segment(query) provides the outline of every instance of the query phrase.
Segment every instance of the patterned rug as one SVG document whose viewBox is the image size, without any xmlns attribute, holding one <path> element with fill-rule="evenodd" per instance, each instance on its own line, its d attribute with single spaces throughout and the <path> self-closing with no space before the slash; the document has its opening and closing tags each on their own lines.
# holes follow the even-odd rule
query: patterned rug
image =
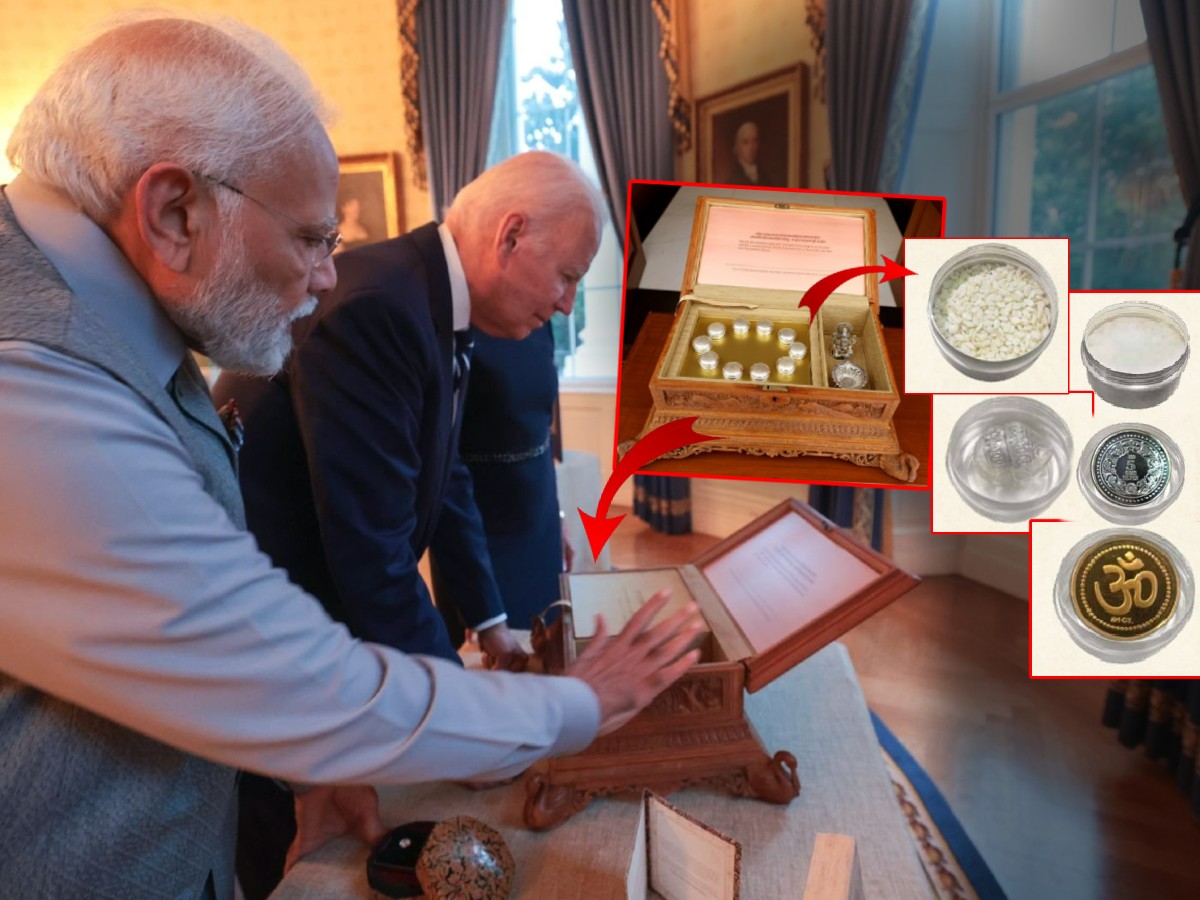
<svg viewBox="0 0 1200 900">
<path fill-rule="evenodd" d="M 924 868 L 938 900 L 1006 900 L 1006 895 L 936 785 L 877 715 L 872 711 L 872 720 L 901 809 L 909 823 Z"/>
</svg>

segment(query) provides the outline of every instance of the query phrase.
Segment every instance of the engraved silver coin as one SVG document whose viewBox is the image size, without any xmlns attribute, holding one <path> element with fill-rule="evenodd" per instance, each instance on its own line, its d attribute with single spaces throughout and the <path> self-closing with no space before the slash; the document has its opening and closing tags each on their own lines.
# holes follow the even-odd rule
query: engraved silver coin
<svg viewBox="0 0 1200 900">
<path fill-rule="evenodd" d="M 1139 506 L 1157 498 L 1169 483 L 1171 471 L 1170 457 L 1161 443 L 1149 434 L 1134 430 L 1125 430 L 1112 435 L 1102 442 L 1094 454 L 1091 469 L 1096 487 L 1107 500 L 1123 506 Z"/>
</svg>

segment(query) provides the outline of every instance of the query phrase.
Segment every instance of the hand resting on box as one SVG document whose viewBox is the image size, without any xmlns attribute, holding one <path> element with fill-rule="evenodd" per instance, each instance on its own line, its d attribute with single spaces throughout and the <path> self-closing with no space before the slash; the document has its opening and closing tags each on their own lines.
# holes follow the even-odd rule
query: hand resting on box
<svg viewBox="0 0 1200 900">
<path fill-rule="evenodd" d="M 670 599 L 671 591 L 663 590 L 654 594 L 629 621 L 624 629 L 615 636 L 608 635 L 602 616 L 596 616 L 595 636 L 587 648 L 568 668 L 565 674 L 584 680 L 595 692 L 600 701 L 601 715 L 600 735 L 610 733 L 625 724 L 699 660 L 699 650 L 687 650 L 706 627 L 696 606 L 692 604 L 655 626 L 649 625 Z"/>
</svg>

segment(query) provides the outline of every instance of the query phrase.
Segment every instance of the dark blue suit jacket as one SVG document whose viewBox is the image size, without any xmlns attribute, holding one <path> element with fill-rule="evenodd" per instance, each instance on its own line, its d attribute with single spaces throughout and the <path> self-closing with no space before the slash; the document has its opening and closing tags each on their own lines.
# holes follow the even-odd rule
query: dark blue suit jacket
<svg viewBox="0 0 1200 900">
<path fill-rule="evenodd" d="M 439 599 L 448 618 L 470 627 L 504 612 L 490 567 L 482 525 L 466 468 L 458 461 L 452 412 L 453 346 L 451 295 L 444 252 L 434 223 L 401 237 L 346 252 L 337 258 L 338 287 L 322 300 L 316 315 L 296 323 L 296 347 L 283 371 L 272 380 L 222 376 L 213 393 L 218 404 L 237 399 L 247 433 L 241 453 L 241 478 L 249 526 L 265 552 L 357 636 L 412 652 L 458 658 L 416 565 L 428 547 L 448 588 Z"/>
</svg>

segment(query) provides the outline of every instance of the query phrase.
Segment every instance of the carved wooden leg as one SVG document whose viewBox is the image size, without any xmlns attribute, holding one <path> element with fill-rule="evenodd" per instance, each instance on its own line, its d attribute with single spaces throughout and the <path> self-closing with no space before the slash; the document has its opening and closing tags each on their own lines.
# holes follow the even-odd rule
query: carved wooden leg
<svg viewBox="0 0 1200 900">
<path fill-rule="evenodd" d="M 905 453 L 892 455 L 883 455 L 880 459 L 880 466 L 886 473 L 899 480 L 907 482 L 915 481 L 919 467 L 919 461 L 913 454 Z"/>
<path fill-rule="evenodd" d="M 549 784 L 541 773 L 532 772 L 526 782 L 526 799 L 523 816 L 526 826 L 535 831 L 545 831 L 558 826 L 586 807 L 590 800 L 590 795 L 586 792 L 566 786 Z"/>
<path fill-rule="evenodd" d="M 796 772 L 796 759 L 790 752 L 781 750 L 770 759 L 766 760 L 759 766 L 746 768 L 746 774 L 752 796 L 765 801 L 783 805 L 787 804 L 800 793 L 800 782 Z"/>
</svg>

